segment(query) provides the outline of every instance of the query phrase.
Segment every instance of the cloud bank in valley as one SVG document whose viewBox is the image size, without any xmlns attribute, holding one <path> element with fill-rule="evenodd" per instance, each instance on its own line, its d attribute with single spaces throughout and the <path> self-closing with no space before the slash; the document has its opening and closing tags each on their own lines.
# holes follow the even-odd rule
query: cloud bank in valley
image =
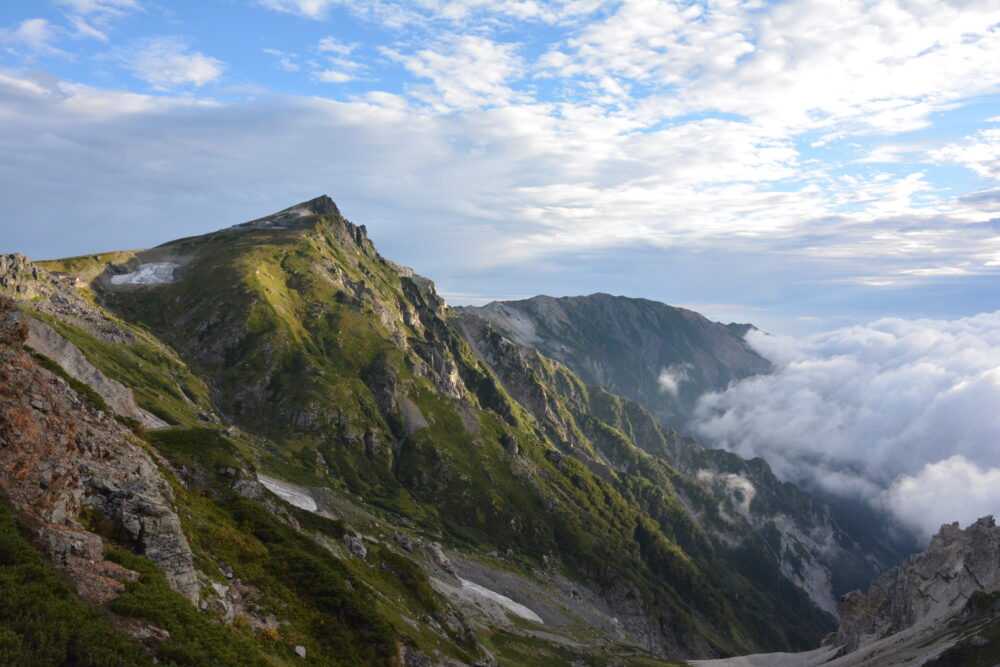
<svg viewBox="0 0 1000 667">
<path fill-rule="evenodd" d="M 743 455 L 764 457 L 782 478 L 825 491 L 869 501 L 873 506 L 888 509 L 905 525 L 926 537 L 944 523 L 960 520 L 963 525 L 983 515 L 1000 512 L 1000 328 L 999 312 L 949 321 L 889 318 L 796 340 L 753 332 L 748 336 L 752 345 L 778 367 L 773 375 L 750 378 L 721 393 L 703 396 L 691 427 L 700 437 Z"/>
</svg>

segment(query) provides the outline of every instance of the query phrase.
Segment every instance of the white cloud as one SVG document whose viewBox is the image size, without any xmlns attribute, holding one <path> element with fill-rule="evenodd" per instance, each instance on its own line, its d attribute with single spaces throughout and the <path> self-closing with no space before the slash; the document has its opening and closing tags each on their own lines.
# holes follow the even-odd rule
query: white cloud
<svg viewBox="0 0 1000 667">
<path fill-rule="evenodd" d="M 443 110 L 451 108 L 465 109 L 512 102 L 519 96 L 506 84 L 523 73 L 523 63 L 516 53 L 516 45 L 497 42 L 480 36 L 462 35 L 447 35 L 425 48 L 408 55 L 387 47 L 382 49 L 383 54 L 399 62 L 418 79 L 430 79 L 433 85 L 431 89 L 416 86 L 412 89 L 414 96 Z"/>
<path fill-rule="evenodd" d="M 296 61 L 297 55 L 285 52 L 277 49 L 266 48 L 261 51 L 277 58 L 279 67 L 285 71 L 290 72 L 296 72 L 302 68 Z"/>
<path fill-rule="evenodd" d="M 967 137 L 963 142 L 951 143 L 941 148 L 929 152 L 929 156 L 932 161 L 939 164 L 956 164 L 969 168 L 981 177 L 993 179 L 1000 179 L 1000 129 L 985 129 L 978 132 L 975 136 Z"/>
<path fill-rule="evenodd" d="M 64 54 L 52 44 L 64 33 L 62 29 L 43 18 L 34 18 L 22 21 L 15 30 L 6 30 L 0 29 L 0 42 L 5 42 L 23 46 L 35 53 Z"/>
<path fill-rule="evenodd" d="M 321 38 L 313 50 L 318 53 L 321 62 L 311 61 L 312 73 L 312 78 L 318 81 L 332 83 L 344 83 L 357 80 L 369 69 L 364 63 L 347 57 L 357 48 L 358 44 L 346 44 L 333 37 L 329 36 Z"/>
<path fill-rule="evenodd" d="M 319 81 L 330 83 L 346 83 L 356 79 L 356 77 L 348 73 L 336 70 L 322 70 L 314 72 L 314 78 Z"/>
<path fill-rule="evenodd" d="M 329 7 L 340 3 L 336 0 L 259 0 L 259 4 L 264 7 L 281 12 L 300 14 L 313 19 L 320 19 L 324 17 Z"/>
<path fill-rule="evenodd" d="M 273 10 L 301 15 L 317 20 L 325 19 L 331 7 L 342 6 L 360 17 L 378 22 L 388 27 L 399 28 L 414 24 L 423 25 L 436 20 L 455 24 L 465 23 L 476 17 L 499 17 L 522 21 L 534 21 L 554 23 L 589 14 L 606 4 L 606 0 L 556 0 L 552 2 L 541 2 L 537 0 L 421 0 L 416 1 L 402 0 L 258 0 L 260 5 Z"/>
<path fill-rule="evenodd" d="M 926 539 L 935 534 L 941 525 L 958 521 L 964 526 L 981 517 L 988 515 L 1000 515 L 1000 468 L 976 465 L 959 454 L 939 461 L 927 464 L 915 474 L 901 476 L 881 495 L 880 500 L 892 513 Z"/>
<path fill-rule="evenodd" d="M 658 383 L 661 391 L 675 397 L 678 395 L 681 384 L 689 380 L 689 372 L 691 368 L 691 364 L 672 364 L 671 366 L 661 369 L 658 379 Z"/>
<path fill-rule="evenodd" d="M 201 53 L 190 51 L 184 40 L 174 37 L 143 39 L 122 55 L 123 65 L 136 76 L 159 90 L 167 90 L 185 85 L 201 86 L 219 78 L 225 67 L 221 61 Z"/>
<path fill-rule="evenodd" d="M 77 37 L 98 39 L 100 41 L 108 43 L 109 39 L 106 33 L 93 26 L 80 16 L 70 15 L 68 19 L 73 25 L 75 29 Z"/>
<path fill-rule="evenodd" d="M 702 398 L 692 427 L 701 437 L 746 456 L 763 456 L 780 476 L 834 493 L 865 498 L 878 505 L 886 488 L 889 506 L 913 526 L 915 514 L 905 511 L 906 502 L 916 497 L 937 474 L 967 471 L 966 464 L 988 470 L 996 464 L 996 445 L 1000 437 L 1000 321 L 1000 312 L 950 321 L 887 319 L 795 340 L 751 332 L 747 339 L 778 367 L 774 374 L 742 381 L 725 392 Z M 976 519 L 983 508 L 975 502 L 947 521 Z M 955 496 L 955 503 L 940 510 L 953 513 L 966 506 L 965 496 Z M 920 529 L 936 528 L 942 513 L 933 513 Z M 939 462 L 956 456 L 965 458 L 942 468 Z"/>
<path fill-rule="evenodd" d="M 140 3 L 136 0 L 55 0 L 56 3 L 65 7 L 80 15 L 103 14 L 116 15 L 124 13 L 131 10 L 136 10 L 140 8 Z"/>
<path fill-rule="evenodd" d="M 357 46 L 357 44 L 345 44 L 333 36 L 328 36 L 321 39 L 318 43 L 316 47 L 318 51 L 338 54 L 344 56 L 349 55 Z"/>
<path fill-rule="evenodd" d="M 1000 60 L 994 57 L 1000 47 L 1000 7 L 990 3 L 924 3 L 804 0 L 792 3 L 700 2 L 682 5 L 664 0 L 625 0 L 605 20 L 592 24 L 551 51 L 539 64 L 560 75 L 591 81 L 626 105 L 641 97 L 648 112 L 673 116 L 706 110 L 738 113 L 760 123 L 794 130 L 828 128 L 832 131 L 875 131 L 893 133 L 926 125 L 928 114 L 962 97 L 995 91 L 1000 71 Z M 640 84 L 646 92 L 637 93 L 633 85 Z"/>
</svg>

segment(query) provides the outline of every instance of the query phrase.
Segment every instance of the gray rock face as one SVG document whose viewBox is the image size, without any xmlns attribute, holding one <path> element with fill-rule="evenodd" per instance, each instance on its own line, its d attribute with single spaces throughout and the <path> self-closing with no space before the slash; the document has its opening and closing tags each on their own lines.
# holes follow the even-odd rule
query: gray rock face
<svg viewBox="0 0 1000 667">
<path fill-rule="evenodd" d="M 780 482 L 763 459 L 744 460 L 737 455 L 720 450 L 704 449 L 689 439 L 678 439 L 674 443 L 671 461 L 677 468 L 695 478 L 717 497 L 721 522 L 702 522 L 703 528 L 724 542 L 737 545 L 743 542 L 737 527 L 745 520 L 778 562 L 782 575 L 808 594 L 813 603 L 836 619 L 839 615 L 841 595 L 860 586 L 864 586 L 902 559 L 902 555 L 885 539 L 851 520 L 850 515 L 788 483 Z"/>
<path fill-rule="evenodd" d="M 159 566 L 164 572 L 172 587 L 194 601 L 200 589 L 193 565 L 192 554 L 178 518 L 171 506 L 172 494 L 150 458 L 132 454 L 129 458 L 129 470 L 123 474 L 121 469 L 108 470 L 105 466 L 89 463 L 84 470 L 83 480 L 86 488 L 84 502 L 110 519 L 127 535 L 134 548 Z"/>
<path fill-rule="evenodd" d="M 840 627 L 832 642 L 853 651 L 882 637 L 919 626 L 940 625 L 963 610 L 975 592 L 992 593 L 1000 591 L 1000 531 L 991 515 L 977 521 L 962 531 L 957 523 L 942 526 L 938 534 L 933 537 L 926 552 L 912 557 L 874 582 L 866 595 L 857 590 L 844 596 Z"/>
<path fill-rule="evenodd" d="M 726 325 L 710 321 L 696 312 L 648 300 L 601 294 L 558 298 L 540 296 L 521 301 L 494 302 L 482 307 L 456 308 L 461 314 L 474 314 L 489 320 L 508 338 L 518 344 L 535 348 L 545 355 L 563 363 L 588 383 L 639 402 L 663 423 L 681 426 L 698 397 L 705 392 L 724 389 L 729 383 L 751 375 L 770 372 L 771 364 L 749 347 L 742 337 L 749 325 Z"/>
<path fill-rule="evenodd" d="M 138 407 L 131 390 L 115 380 L 109 379 L 90 363 L 86 359 L 79 349 L 46 324 L 32 318 L 26 318 L 29 334 L 26 342 L 33 350 L 50 358 L 60 365 L 70 376 L 88 385 L 105 400 L 109 408 L 117 414 L 137 420 L 147 428 L 161 428 L 167 426 L 165 422 Z"/>
<path fill-rule="evenodd" d="M 52 547 L 52 556 L 57 560 L 71 554 L 100 565 L 102 551 L 80 524 L 86 506 L 98 512 L 131 541 L 131 546 L 162 568 L 171 585 L 190 599 L 196 599 L 199 590 L 190 549 L 172 505 L 172 491 L 149 454 L 133 441 L 131 432 L 105 413 L 93 409 L 63 379 L 38 365 L 21 347 L 26 332 L 15 318 L 2 317 L 0 335 L 0 489 L 13 506 L 38 520 L 38 531 Z M 0 314 L 11 312 L 12 304 L 5 299 L 0 300 Z M 67 539 L 47 539 L 56 535 Z"/>
<path fill-rule="evenodd" d="M 365 559 L 367 555 L 367 549 L 364 545 L 363 539 L 355 535 L 347 534 L 343 536 L 343 542 L 352 556 L 361 559 Z"/>
<path fill-rule="evenodd" d="M 431 563 L 436 566 L 455 579 L 459 579 L 459 575 L 445 552 L 441 544 L 437 542 L 431 542 L 426 545 L 425 549 Z"/>
</svg>

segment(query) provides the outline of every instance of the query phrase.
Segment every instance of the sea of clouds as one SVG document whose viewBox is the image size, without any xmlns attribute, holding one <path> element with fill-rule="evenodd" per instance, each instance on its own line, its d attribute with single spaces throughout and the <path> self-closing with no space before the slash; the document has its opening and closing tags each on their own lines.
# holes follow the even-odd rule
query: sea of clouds
<svg viewBox="0 0 1000 667">
<path fill-rule="evenodd" d="M 964 525 L 985 514 L 1000 514 L 1000 316 L 999 312 L 949 321 L 888 318 L 795 340 L 751 331 L 747 341 L 777 366 L 774 374 L 744 379 L 724 392 L 706 395 L 700 400 L 691 429 L 704 440 L 748 457 L 765 457 L 780 477 L 810 488 L 869 502 L 874 508 L 891 512 L 902 524 L 924 539 L 944 524 L 959 521 Z"/>
</svg>

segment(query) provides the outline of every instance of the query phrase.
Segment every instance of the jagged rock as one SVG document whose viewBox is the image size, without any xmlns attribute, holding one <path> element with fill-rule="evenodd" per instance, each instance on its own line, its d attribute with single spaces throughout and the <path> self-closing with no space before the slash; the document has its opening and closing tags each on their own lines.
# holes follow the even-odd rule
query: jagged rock
<svg viewBox="0 0 1000 667">
<path fill-rule="evenodd" d="M 395 540 L 405 551 L 412 553 L 416 551 L 418 544 L 410 535 L 400 532 L 395 535 Z"/>
<path fill-rule="evenodd" d="M 199 590 L 190 549 L 172 505 L 172 493 L 149 454 L 132 441 L 132 433 L 109 416 L 96 410 L 74 392 L 61 378 L 38 365 L 21 347 L 26 332 L 20 318 L 11 313 L 12 305 L 6 299 L 0 305 L 0 339 L 7 343 L 0 347 L 0 488 L 13 505 L 42 524 L 37 530 L 48 536 L 52 556 L 58 560 L 68 553 L 99 564 L 104 558 L 92 536 L 62 534 L 69 542 L 50 539 L 65 527 L 79 531 L 78 518 L 86 505 L 98 511 L 132 542 L 131 546 L 162 568 L 172 586 L 191 600 L 196 598 Z"/>
<path fill-rule="evenodd" d="M 29 299 L 46 293 L 46 285 L 39 283 L 46 277 L 44 271 L 37 267 L 24 255 L 20 253 L 0 254 L 0 289 L 19 299 Z"/>
<path fill-rule="evenodd" d="M 343 536 L 344 545 L 345 544 L 352 556 L 362 559 L 365 559 L 367 555 L 367 550 L 361 538 L 354 535 L 347 534 Z"/>
<path fill-rule="evenodd" d="M 1000 591 L 1000 531 L 991 515 L 980 519 L 962 531 L 957 523 L 944 525 L 932 539 L 926 552 L 912 557 L 874 582 L 866 595 L 856 590 L 844 596 L 840 627 L 832 642 L 852 651 L 876 639 L 919 625 L 942 624 L 946 619 L 959 613 L 975 592 L 991 593 Z"/>
<path fill-rule="evenodd" d="M 160 567 L 173 587 L 191 600 L 197 597 L 199 589 L 191 552 L 177 516 L 171 506 L 173 498 L 169 488 L 150 459 L 143 453 L 129 457 L 126 469 L 118 467 L 109 471 L 106 467 L 89 463 L 84 467 L 86 496 L 84 502 L 112 520 L 128 538 L 133 546 Z"/>
<path fill-rule="evenodd" d="M 135 343 L 135 336 L 111 318 L 102 310 L 77 294 L 70 283 L 61 277 L 34 264 L 23 254 L 0 255 L 0 290 L 21 303 L 31 302 L 32 308 L 58 317 L 79 326 L 102 341 L 110 343 Z"/>
<path fill-rule="evenodd" d="M 322 215 L 331 215 L 340 217 L 340 212 L 337 206 L 329 196 L 322 195 L 313 199 L 282 210 L 274 214 L 233 226 L 232 229 L 239 229 L 244 230 L 277 227 L 288 227 L 312 222 L 315 216 Z"/>
<path fill-rule="evenodd" d="M 620 427 L 628 431 L 635 445 L 647 453 L 667 460 L 678 470 L 698 480 L 719 500 L 712 517 L 678 487 L 677 492 L 695 522 L 725 545 L 740 550 L 750 538 L 761 541 L 781 575 L 803 590 L 814 604 L 835 619 L 838 613 L 838 596 L 853 586 L 869 582 L 899 558 L 889 545 L 844 520 L 833 508 L 791 485 L 780 482 L 761 459 L 748 461 L 730 452 L 706 449 L 666 428 L 638 404 L 627 401 L 621 406 Z M 518 345 L 504 337 L 483 309 L 461 308 L 458 326 L 478 357 L 498 375 L 506 390 L 536 417 L 565 446 L 565 451 L 601 475 L 609 464 L 628 467 L 630 463 L 618 461 L 614 447 L 603 448 L 599 433 L 586 433 L 598 448 L 597 458 L 584 447 L 578 447 L 576 432 L 560 407 L 558 398 L 548 388 L 558 384 L 558 379 L 546 376 L 553 362 L 546 362 L 535 349 Z M 509 453 L 518 454 L 517 443 L 505 435 L 499 442 Z M 592 420 L 593 405 L 577 414 L 578 424 Z M 550 449 L 545 454 L 559 466 L 562 453 Z M 542 508 L 552 511 L 558 498 L 542 499 Z M 718 327 L 708 327 L 723 339 L 730 335 Z M 518 328 L 520 339 L 529 342 L 530 337 Z M 539 326 L 532 335 L 542 336 L 544 328 Z M 742 343 L 730 341 L 723 348 L 735 345 L 741 349 Z M 712 324 L 695 319 L 701 327 Z M 517 329 L 507 320 L 506 329 Z M 579 400 L 579 396 L 567 396 L 570 401 Z M 632 300 L 624 299 L 627 308 Z"/>
<path fill-rule="evenodd" d="M 147 647 L 155 650 L 159 645 L 171 639 L 171 634 L 166 630 L 150 624 L 143 624 L 137 621 L 133 621 L 125 626 L 125 630 L 133 637 Z"/>
<path fill-rule="evenodd" d="M 429 657 L 424 654 L 414 647 L 407 643 L 402 643 L 400 647 L 400 655 L 402 664 L 406 667 L 431 667 L 432 663 Z"/>
<path fill-rule="evenodd" d="M 232 486 L 233 491 L 239 495 L 250 500 L 258 501 L 262 501 L 267 497 L 265 487 L 259 482 L 255 480 L 241 480 L 234 483 Z"/>
</svg>

